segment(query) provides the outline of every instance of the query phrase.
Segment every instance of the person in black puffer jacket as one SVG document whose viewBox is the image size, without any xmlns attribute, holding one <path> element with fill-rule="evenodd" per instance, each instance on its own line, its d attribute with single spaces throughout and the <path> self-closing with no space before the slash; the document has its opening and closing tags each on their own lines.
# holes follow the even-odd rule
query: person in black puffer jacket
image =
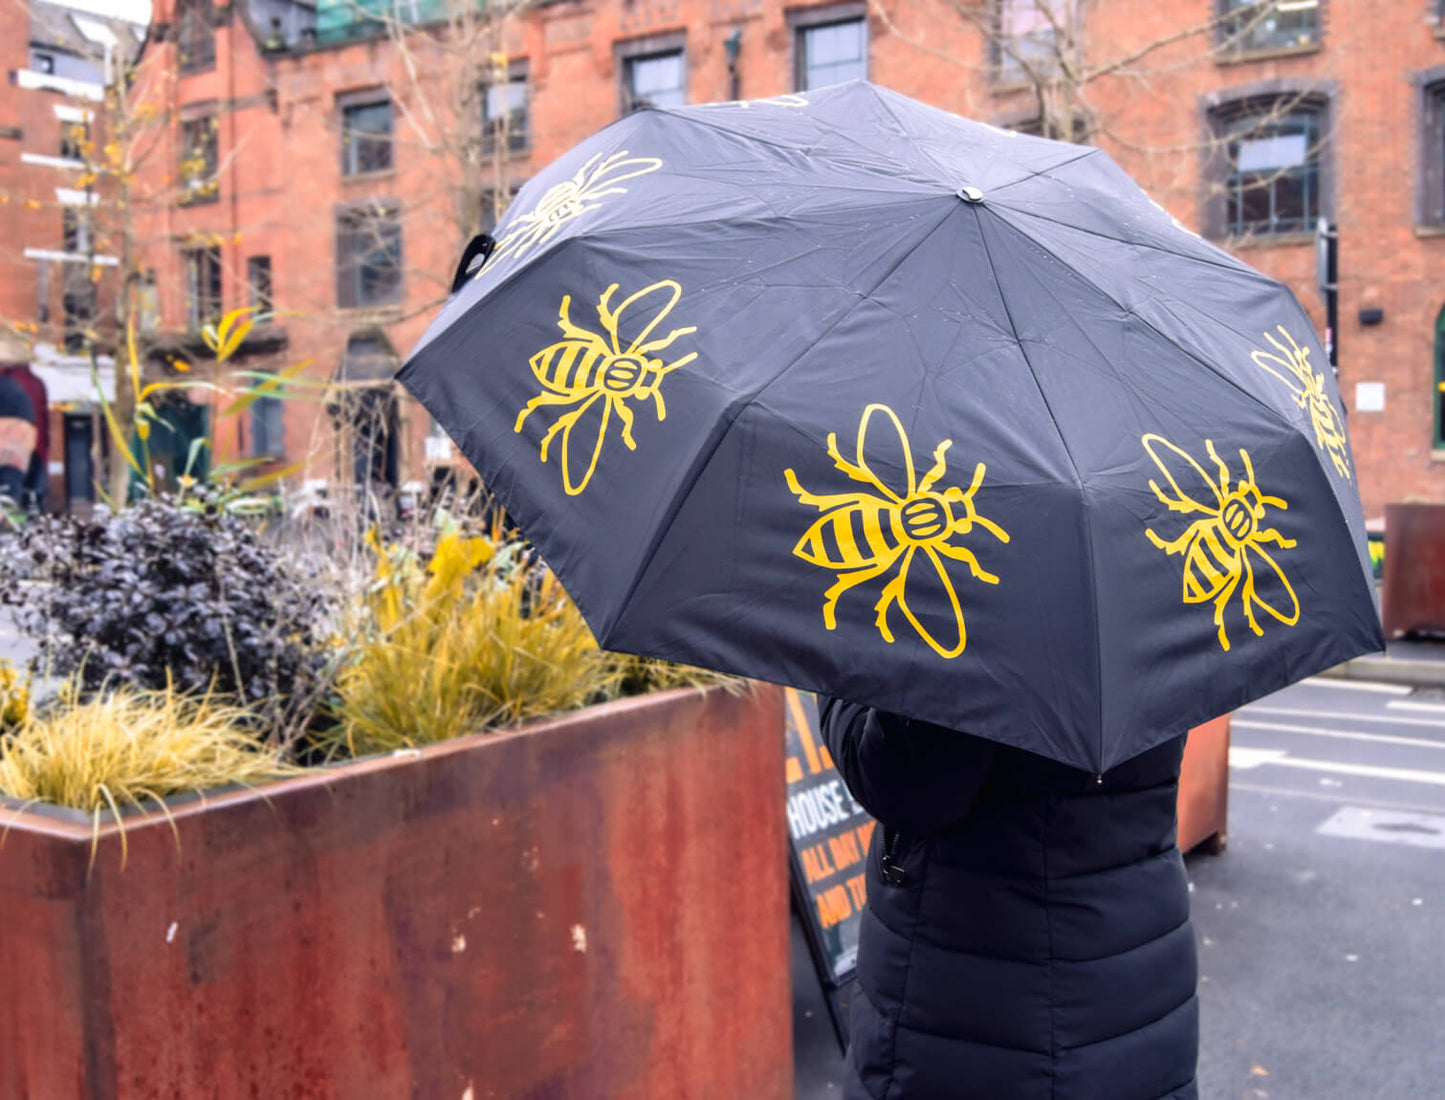
<svg viewBox="0 0 1445 1100">
<path fill-rule="evenodd" d="M 1197 964 L 1185 869 L 1175 842 L 1175 805 L 1184 738 L 1173 739 L 1097 777 L 969 734 L 820 696 L 821 728 L 836 765 L 856 799 L 878 820 L 868 858 L 867 901 L 861 929 L 844 1100 L 1194 1100 L 1198 1037 Z"/>
</svg>

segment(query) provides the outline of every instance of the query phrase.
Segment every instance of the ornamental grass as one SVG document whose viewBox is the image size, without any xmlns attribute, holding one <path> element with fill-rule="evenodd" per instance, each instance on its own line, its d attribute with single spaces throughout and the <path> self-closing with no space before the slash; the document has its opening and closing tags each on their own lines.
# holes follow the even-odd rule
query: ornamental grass
<svg viewBox="0 0 1445 1100">
<path fill-rule="evenodd" d="M 572 711 L 609 694 L 621 679 L 612 661 L 598 648 L 582 616 L 551 573 L 522 559 L 514 544 L 497 551 L 491 539 L 445 533 L 425 568 L 405 551 L 372 545 L 377 557 L 377 576 L 353 620 L 356 652 L 337 682 L 337 725 L 328 737 L 328 750 L 357 755 L 411 748 L 494 727 L 513 725 L 537 716 Z"/>
</svg>

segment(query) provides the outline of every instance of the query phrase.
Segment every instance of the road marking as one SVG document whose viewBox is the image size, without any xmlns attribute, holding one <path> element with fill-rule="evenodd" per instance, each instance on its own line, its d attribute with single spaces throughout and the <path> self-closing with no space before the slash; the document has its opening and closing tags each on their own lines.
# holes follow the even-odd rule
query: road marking
<svg viewBox="0 0 1445 1100">
<path fill-rule="evenodd" d="M 1406 695 L 1412 693 L 1414 688 L 1410 686 L 1378 682 L 1315 676 L 1307 679 L 1302 684 L 1314 687 L 1341 689 L 1399 695 Z"/>
<path fill-rule="evenodd" d="M 1445 786 L 1445 772 L 1354 764 L 1292 757 L 1284 750 L 1231 747 L 1229 753 L 1230 766 L 1246 770 L 1265 765 L 1276 765 L 1316 771 L 1323 771 L 1368 778 L 1386 779 Z"/>
<path fill-rule="evenodd" d="M 1438 813 L 1441 807 L 1379 800 L 1362 799 L 1356 796 L 1304 789 L 1286 788 L 1236 781 L 1232 777 L 1229 786 L 1231 792 L 1237 791 L 1279 798 L 1301 798 L 1338 804 L 1345 803 L 1375 807 L 1382 809 L 1427 813 Z"/>
<path fill-rule="evenodd" d="M 1392 700 L 1386 703 L 1387 708 L 1437 713 L 1445 717 L 1445 704 L 1435 703 L 1424 703 L 1412 701 Z"/>
<path fill-rule="evenodd" d="M 1230 722 L 1233 729 L 1255 729 L 1330 737 L 1368 742 L 1445 749 L 1445 741 L 1437 741 L 1393 735 L 1373 734 L 1320 727 L 1267 722 L 1236 718 Z"/>
<path fill-rule="evenodd" d="M 1355 839 L 1362 839 L 1445 850 L 1445 816 L 1394 810 L 1370 809 L 1355 805 L 1344 805 L 1314 831 L 1322 835 Z"/>
<path fill-rule="evenodd" d="M 1445 731 L 1445 718 L 1439 719 L 1413 718 L 1383 714 L 1351 713 L 1299 708 L 1279 707 L 1255 704 L 1241 709 L 1237 714 L 1246 716 L 1256 714 L 1272 714 L 1284 716 L 1326 718 L 1343 721 L 1358 721 L 1385 722 L 1393 724 L 1419 726 Z"/>
</svg>

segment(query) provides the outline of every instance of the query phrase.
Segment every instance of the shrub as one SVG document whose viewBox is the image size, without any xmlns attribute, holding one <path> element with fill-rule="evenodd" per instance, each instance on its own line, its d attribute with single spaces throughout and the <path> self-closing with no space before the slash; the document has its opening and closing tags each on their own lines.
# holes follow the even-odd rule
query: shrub
<svg viewBox="0 0 1445 1100">
<path fill-rule="evenodd" d="M 341 671 L 337 685 L 337 726 L 329 746 L 356 755 L 415 746 L 584 706 L 614 687 L 618 674 L 598 647 L 579 612 L 550 572 L 518 562 L 513 553 L 494 553 L 490 540 L 444 534 L 425 569 L 405 551 L 372 545 L 377 552 L 377 578 L 354 613 L 353 632 L 361 639 L 353 662 Z"/>
<path fill-rule="evenodd" d="M 32 665 L 54 676 L 74 676 L 83 692 L 94 692 L 104 685 L 215 694 L 261 708 L 273 728 L 321 689 L 326 659 L 318 634 L 323 598 L 293 573 L 279 553 L 258 539 L 245 521 L 202 499 L 184 504 L 166 499 L 145 500 L 112 518 L 85 521 L 67 517 L 38 523 L 20 535 L 23 553 L 0 565 L 0 595 L 20 608 L 20 626 L 37 639 L 41 650 Z M 32 583 L 19 584 L 18 572 L 28 568 Z"/>
</svg>

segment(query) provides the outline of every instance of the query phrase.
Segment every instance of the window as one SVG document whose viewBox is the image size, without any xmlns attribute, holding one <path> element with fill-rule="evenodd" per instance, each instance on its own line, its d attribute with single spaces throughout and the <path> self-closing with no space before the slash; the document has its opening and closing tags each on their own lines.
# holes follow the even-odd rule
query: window
<svg viewBox="0 0 1445 1100">
<path fill-rule="evenodd" d="M 342 174 L 350 176 L 390 171 L 393 165 L 392 136 L 393 114 L 391 100 L 384 99 L 342 106 Z"/>
<path fill-rule="evenodd" d="M 399 303 L 402 298 L 402 238 L 398 209 L 393 205 L 384 204 L 346 210 L 337 217 L 337 299 L 339 308 L 363 308 Z"/>
<path fill-rule="evenodd" d="M 250 440 L 250 453 L 252 457 L 279 457 L 285 455 L 284 426 L 284 399 L 269 392 L 256 398 L 249 408 Z"/>
<path fill-rule="evenodd" d="M 1445 447 L 1445 308 L 1442 308 L 1437 317 L 1435 328 L 1434 353 L 1434 428 L 1433 447 L 1438 450 Z"/>
<path fill-rule="evenodd" d="M 1246 53 L 1260 51 L 1275 51 L 1316 44 L 1319 34 L 1319 0 L 1221 0 L 1220 36 L 1222 48 L 1227 52 Z"/>
<path fill-rule="evenodd" d="M 1422 130 L 1420 146 L 1422 156 L 1420 181 L 1421 205 L 1419 213 L 1421 223 L 1429 225 L 1445 226 L 1445 77 L 1425 86 L 1422 107 Z"/>
<path fill-rule="evenodd" d="M 220 249 L 215 247 L 184 249 L 182 256 L 186 282 L 186 324 L 189 331 L 198 331 L 219 319 L 222 311 L 222 282 Z"/>
<path fill-rule="evenodd" d="M 59 155 L 63 158 L 73 160 L 85 160 L 85 147 L 89 140 L 89 123 L 84 121 L 62 121 L 60 127 L 60 142 Z"/>
<path fill-rule="evenodd" d="M 65 207 L 62 211 L 62 247 L 65 252 L 74 254 L 89 255 L 93 247 L 89 211 L 76 207 Z"/>
<path fill-rule="evenodd" d="M 181 124 L 181 159 L 178 176 L 181 188 L 180 202 L 188 203 L 216 200 L 219 193 L 219 181 L 217 177 L 218 160 L 217 121 L 214 116 L 184 120 Z"/>
<path fill-rule="evenodd" d="M 625 57 L 623 65 L 624 87 L 623 91 L 625 110 L 630 111 L 645 107 L 670 108 L 684 105 L 686 101 L 684 55 L 681 48 L 662 52 Z"/>
<path fill-rule="evenodd" d="M 1283 100 L 1249 103 L 1214 117 L 1216 133 L 1221 142 L 1224 166 L 1222 216 L 1212 219 L 1216 235 L 1238 236 L 1311 232 L 1322 212 L 1321 157 L 1323 106 L 1297 95 Z"/>
<path fill-rule="evenodd" d="M 33 71 L 43 74 L 50 75 L 55 72 L 55 61 L 52 55 L 37 52 L 32 54 L 30 66 Z"/>
<path fill-rule="evenodd" d="M 213 68 L 215 59 L 214 35 L 211 21 L 210 3 L 206 0 L 180 0 L 177 9 L 175 31 L 178 64 L 181 72 L 192 72 Z"/>
<path fill-rule="evenodd" d="M 491 234 L 514 199 L 519 188 L 515 186 L 501 190 L 489 188 L 483 191 L 481 197 L 480 232 Z"/>
<path fill-rule="evenodd" d="M 63 330 L 63 342 L 66 352 L 74 354 L 83 352 L 95 314 L 97 294 L 87 265 L 70 263 L 64 266 L 62 305 Z"/>
<path fill-rule="evenodd" d="M 1087 143 L 1090 135 L 1090 125 L 1083 115 L 1076 113 L 1070 118 L 1045 118 L 1039 115 L 1034 115 L 1012 124 L 1007 127 L 1019 133 L 1075 143 Z"/>
<path fill-rule="evenodd" d="M 485 155 L 494 155 L 498 142 L 509 153 L 525 152 L 529 144 L 528 121 L 528 80 L 524 71 L 511 75 L 506 82 L 484 85 L 482 89 L 482 148 Z"/>
<path fill-rule="evenodd" d="M 1072 44 L 1078 0 L 997 0 L 995 36 L 993 46 L 996 79 L 1004 84 L 1024 82 L 1058 69 L 1060 54 Z"/>
<path fill-rule="evenodd" d="M 271 314 L 274 310 L 272 283 L 271 256 L 251 256 L 247 261 L 247 305 L 261 314 Z"/>
<path fill-rule="evenodd" d="M 811 25 L 798 26 L 795 33 L 797 66 L 796 86 L 799 91 L 806 91 L 867 76 L 868 39 L 866 18 L 860 17 Z"/>
</svg>

